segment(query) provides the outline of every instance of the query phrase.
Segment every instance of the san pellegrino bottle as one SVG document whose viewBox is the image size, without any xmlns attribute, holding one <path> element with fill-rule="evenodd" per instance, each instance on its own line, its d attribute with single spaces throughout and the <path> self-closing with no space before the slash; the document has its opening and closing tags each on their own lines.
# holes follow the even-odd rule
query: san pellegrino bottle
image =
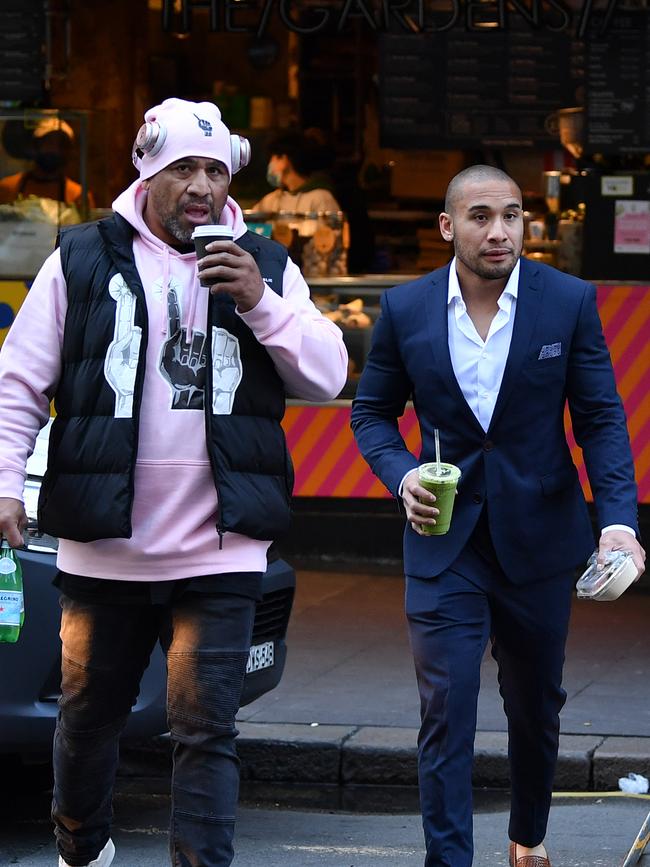
<svg viewBox="0 0 650 867">
<path fill-rule="evenodd" d="M 18 639 L 24 619 L 24 606 L 22 570 L 20 561 L 6 539 L 2 538 L 0 549 L 0 642 L 6 642 L 15 643 Z"/>
</svg>

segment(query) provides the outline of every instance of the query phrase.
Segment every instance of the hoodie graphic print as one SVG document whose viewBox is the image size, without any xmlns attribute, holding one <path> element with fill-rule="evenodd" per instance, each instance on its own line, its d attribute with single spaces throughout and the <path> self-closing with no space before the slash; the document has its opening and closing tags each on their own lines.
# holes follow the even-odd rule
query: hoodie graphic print
<svg viewBox="0 0 650 867">
<path fill-rule="evenodd" d="M 206 377 L 206 332 L 196 329 L 190 331 L 182 325 L 181 288 L 173 279 L 167 288 L 168 335 L 161 348 L 158 371 L 169 386 L 171 394 L 171 409 L 204 409 Z M 225 329 L 212 326 L 212 357 L 213 377 L 212 410 L 213 414 L 231 414 L 236 391 L 242 379 L 243 371 L 238 338 Z"/>
<path fill-rule="evenodd" d="M 167 299 L 168 333 L 167 339 L 162 344 L 158 369 L 160 374 L 169 385 L 172 410 L 181 409 L 203 409 L 206 374 L 206 334 L 200 330 L 194 330 L 190 340 L 187 329 L 182 327 L 181 316 L 180 288 L 175 281 L 171 281 L 166 293 Z"/>
<path fill-rule="evenodd" d="M 161 346 L 158 371 L 170 388 L 170 409 L 204 409 L 206 374 L 206 335 L 204 331 L 182 326 L 182 287 L 178 280 L 172 277 L 162 293 L 162 277 L 153 284 L 154 296 L 162 303 L 163 293 L 166 297 L 167 313 L 167 338 Z M 131 418 L 133 411 L 133 399 L 141 339 L 141 328 L 135 325 L 136 299 L 120 273 L 110 280 L 108 292 L 116 301 L 114 336 L 107 352 L 104 368 L 105 379 L 116 394 L 114 418 Z M 238 338 L 223 328 L 212 327 L 213 380 L 212 409 L 213 414 L 230 414 L 233 408 L 235 393 L 243 375 L 243 371 Z"/>
</svg>

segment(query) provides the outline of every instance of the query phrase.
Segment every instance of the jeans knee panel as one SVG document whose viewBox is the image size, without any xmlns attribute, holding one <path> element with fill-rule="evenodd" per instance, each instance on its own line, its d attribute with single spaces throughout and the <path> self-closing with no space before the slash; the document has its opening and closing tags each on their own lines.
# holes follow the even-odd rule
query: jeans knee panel
<svg viewBox="0 0 650 867">
<path fill-rule="evenodd" d="M 170 719 L 188 720 L 228 731 L 233 731 L 235 717 L 238 710 L 248 656 L 248 652 L 236 651 L 222 652 L 168 653 L 168 711 Z"/>
<path fill-rule="evenodd" d="M 81 745 L 84 741 L 88 741 L 90 750 L 96 749 L 100 745 L 110 741 L 120 735 L 126 724 L 128 717 L 124 716 L 118 717 L 107 724 L 99 726 L 89 725 L 83 726 L 84 720 L 77 716 L 65 717 L 60 713 L 56 728 L 58 736 L 63 738 L 66 742 L 75 741 L 80 749 L 84 749 Z"/>
<path fill-rule="evenodd" d="M 61 695 L 58 702 L 60 711 L 74 728 L 101 728 L 116 723 L 128 715 L 137 700 L 138 688 L 126 688 L 120 680 L 109 672 L 99 671 L 63 657 L 62 665 Z"/>
</svg>

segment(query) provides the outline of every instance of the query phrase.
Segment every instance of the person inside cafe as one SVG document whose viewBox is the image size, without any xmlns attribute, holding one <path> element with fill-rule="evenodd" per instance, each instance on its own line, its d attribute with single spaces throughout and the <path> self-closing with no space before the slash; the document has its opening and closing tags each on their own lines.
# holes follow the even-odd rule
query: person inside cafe
<svg viewBox="0 0 650 867">
<path fill-rule="evenodd" d="M 275 214 L 282 212 L 301 214 L 319 213 L 324 211 L 335 212 L 342 210 L 334 195 L 332 182 L 325 169 L 330 160 L 323 145 L 312 136 L 296 130 L 281 134 L 269 143 L 268 152 L 269 157 L 266 178 L 273 191 L 267 194 L 253 206 L 253 210 Z"/>
<path fill-rule="evenodd" d="M 52 117 L 41 120 L 35 128 L 32 137 L 31 156 L 32 166 L 24 171 L 13 174 L 0 179 L 0 204 L 10 204 L 16 201 L 30 196 L 49 199 L 85 209 L 82 185 L 67 175 L 67 166 L 74 142 L 75 136 L 72 127 L 65 121 L 59 118 Z M 87 192 L 87 205 L 90 209 L 95 206 L 92 194 Z"/>
</svg>

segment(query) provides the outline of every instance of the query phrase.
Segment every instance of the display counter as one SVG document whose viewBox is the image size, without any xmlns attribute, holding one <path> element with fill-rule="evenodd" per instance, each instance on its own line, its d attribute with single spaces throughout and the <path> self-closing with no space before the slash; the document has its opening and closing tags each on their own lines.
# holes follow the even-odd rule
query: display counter
<svg viewBox="0 0 650 867">
<path fill-rule="evenodd" d="M 283 423 L 296 472 L 295 495 L 299 497 L 334 498 L 382 498 L 390 495 L 372 473 L 356 448 L 350 427 L 351 400 L 370 345 L 373 324 L 379 312 L 379 296 L 389 286 L 405 282 L 414 277 L 401 274 L 309 280 L 312 297 L 331 319 L 343 304 L 343 316 L 340 321 L 351 362 L 350 376 L 340 399 L 325 405 L 314 405 L 290 400 Z M 624 402 L 635 463 L 640 503 L 650 503 L 650 402 L 647 396 L 647 384 L 650 380 L 650 283 L 597 282 L 599 311 L 614 367 L 619 392 Z M 400 429 L 409 449 L 417 455 L 421 444 L 419 430 L 413 407 L 408 405 L 400 422 Z M 581 452 L 572 435 L 568 411 L 565 418 L 573 459 L 578 469 L 587 499 L 592 500 Z M 368 319 L 346 326 L 346 306 L 355 301 L 355 313 L 364 313 Z"/>
</svg>

